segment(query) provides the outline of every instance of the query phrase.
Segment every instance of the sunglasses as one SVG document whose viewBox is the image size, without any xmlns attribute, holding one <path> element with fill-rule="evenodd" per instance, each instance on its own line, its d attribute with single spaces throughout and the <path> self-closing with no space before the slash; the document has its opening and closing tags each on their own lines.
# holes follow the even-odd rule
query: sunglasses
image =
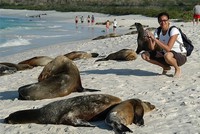
<svg viewBox="0 0 200 134">
<path fill-rule="evenodd" d="M 159 23 L 166 22 L 168 21 L 168 19 L 166 20 L 159 20 Z"/>
</svg>

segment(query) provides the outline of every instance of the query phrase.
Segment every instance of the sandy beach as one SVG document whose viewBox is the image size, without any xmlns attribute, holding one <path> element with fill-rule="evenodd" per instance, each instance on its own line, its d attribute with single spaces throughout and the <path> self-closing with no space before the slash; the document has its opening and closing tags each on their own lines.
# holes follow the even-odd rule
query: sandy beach
<svg viewBox="0 0 200 134">
<path fill-rule="evenodd" d="M 200 134 L 200 61 L 199 63 L 200 55 L 200 26 L 193 26 L 192 22 L 172 22 L 171 24 L 181 28 L 184 33 L 191 39 L 194 45 L 194 50 L 191 56 L 187 57 L 187 63 L 181 66 L 182 72 L 182 76 L 179 78 L 173 78 L 174 68 L 173 68 L 168 72 L 169 76 L 161 75 L 162 69 L 156 66 L 146 62 L 138 55 L 137 59 L 133 61 L 121 61 L 121 62 L 112 60 L 108 61 L 94 62 L 99 58 L 82 59 L 73 61 L 79 69 L 83 87 L 101 90 L 101 92 L 94 92 L 97 93 L 102 93 L 114 95 L 124 100 L 132 98 L 138 98 L 142 100 L 148 101 L 155 105 L 156 109 L 144 115 L 144 126 L 140 127 L 134 124 L 127 126 L 136 134 Z M 92 94 L 88 92 L 78 93 L 72 93 L 68 96 L 51 99 L 47 99 L 34 101 L 26 101 L 18 100 L 18 88 L 28 84 L 37 82 L 37 79 L 43 68 L 44 67 L 36 67 L 32 69 L 21 71 L 8 75 L 0 76 L 0 134 L 7 134 L 61 134 L 65 133 L 70 134 L 112 134 L 114 133 L 103 121 L 95 122 L 96 127 L 76 127 L 64 125 L 59 125 L 45 124 L 45 125 L 30 123 L 32 124 L 19 124 L 13 125 L 4 123 L 4 119 L 11 113 L 19 110 L 37 108 L 41 107 L 49 103 L 54 101 L 81 95 Z M 87 40 L 75 42 L 57 44 L 50 46 L 32 50 L 4 57 L 0 57 L 0 62 L 5 62 L 17 63 L 23 60 L 42 55 L 48 56 L 55 58 L 56 56 L 65 54 L 72 51 L 77 51 L 96 52 L 103 56 L 104 56 L 122 49 L 132 49 L 136 50 L 137 46 L 137 34 L 131 35 L 124 35 L 120 37 L 103 39 L 101 40 Z M 157 18 L 146 17 L 139 15 L 132 15 L 116 16 L 93 13 L 96 17 L 96 22 L 104 22 L 107 20 L 113 20 L 116 18 L 119 26 L 124 26 L 121 28 L 128 30 L 136 22 L 153 27 L 158 27 Z M 85 15 L 89 13 L 63 13 L 52 11 L 48 11 L 52 13 L 47 17 L 55 18 L 57 17 L 62 18 L 66 17 L 70 18 L 73 23 L 75 15 L 83 14 Z M 20 12 L 26 12 L 23 10 L 7 10 L 6 12 L 9 14 Z M 29 14 L 39 13 L 42 11 L 29 11 Z"/>
</svg>

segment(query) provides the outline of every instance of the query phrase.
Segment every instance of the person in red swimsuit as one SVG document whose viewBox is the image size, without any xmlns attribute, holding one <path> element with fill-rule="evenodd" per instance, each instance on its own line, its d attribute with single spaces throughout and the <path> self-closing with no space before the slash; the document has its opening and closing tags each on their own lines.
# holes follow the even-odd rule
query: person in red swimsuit
<svg viewBox="0 0 200 134">
<path fill-rule="evenodd" d="M 193 9 L 194 13 L 193 18 L 193 26 L 195 24 L 195 20 L 197 25 L 198 25 L 200 18 L 200 4 L 199 3 L 195 5 Z"/>
</svg>

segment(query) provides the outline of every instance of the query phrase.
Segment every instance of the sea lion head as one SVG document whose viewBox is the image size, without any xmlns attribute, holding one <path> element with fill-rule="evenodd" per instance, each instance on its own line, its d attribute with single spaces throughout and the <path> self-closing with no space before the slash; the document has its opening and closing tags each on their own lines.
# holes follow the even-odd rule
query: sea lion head
<svg viewBox="0 0 200 134">
<path fill-rule="evenodd" d="M 150 102 L 144 101 L 141 103 L 143 107 L 145 113 L 153 110 L 154 108 L 155 110 L 155 105 L 152 105 Z"/>
</svg>

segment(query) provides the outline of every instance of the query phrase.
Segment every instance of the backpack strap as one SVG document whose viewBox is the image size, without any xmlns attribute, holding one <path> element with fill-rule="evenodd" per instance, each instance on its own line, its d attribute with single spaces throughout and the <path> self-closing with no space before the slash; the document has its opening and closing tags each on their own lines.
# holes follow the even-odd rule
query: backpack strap
<svg viewBox="0 0 200 134">
<path fill-rule="evenodd" d="M 171 26 L 169 29 L 168 34 L 170 36 L 171 29 L 175 27 L 176 28 L 179 30 L 180 29 L 175 26 Z"/>
<path fill-rule="evenodd" d="M 158 27 L 157 30 L 157 32 L 158 38 L 161 32 L 161 27 Z M 172 26 L 169 28 L 168 35 L 170 36 L 171 29 L 175 27 L 179 30 L 176 26 Z"/>
<path fill-rule="evenodd" d="M 158 27 L 157 30 L 157 32 L 158 38 L 161 32 L 161 27 Z"/>
</svg>

